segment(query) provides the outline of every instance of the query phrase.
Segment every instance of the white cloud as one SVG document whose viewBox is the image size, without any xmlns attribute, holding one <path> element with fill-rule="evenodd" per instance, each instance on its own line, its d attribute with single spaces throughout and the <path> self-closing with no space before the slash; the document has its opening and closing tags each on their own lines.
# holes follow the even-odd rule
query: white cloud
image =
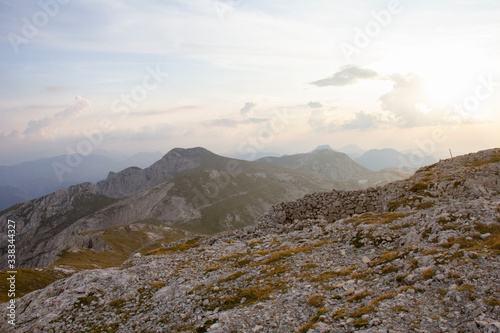
<svg viewBox="0 0 500 333">
<path fill-rule="evenodd" d="M 250 115 L 257 105 L 256 103 L 249 102 L 248 101 L 240 111 L 241 114 L 244 115 Z"/>
<path fill-rule="evenodd" d="M 331 77 L 319 80 L 311 83 L 312 84 L 319 87 L 332 86 L 344 86 L 354 84 L 361 80 L 374 79 L 378 78 L 378 74 L 375 71 L 351 65 L 348 65 L 343 67 Z"/>
<path fill-rule="evenodd" d="M 68 107 L 63 111 L 56 113 L 52 116 L 41 118 L 43 119 L 29 121 L 26 128 L 23 133 L 24 135 L 31 136 L 42 135 L 46 134 L 46 129 L 50 127 L 56 127 L 57 125 L 69 120 L 72 120 L 77 118 L 88 111 L 91 106 L 90 100 L 77 96 L 75 98 L 75 102 L 73 106 Z"/>
</svg>

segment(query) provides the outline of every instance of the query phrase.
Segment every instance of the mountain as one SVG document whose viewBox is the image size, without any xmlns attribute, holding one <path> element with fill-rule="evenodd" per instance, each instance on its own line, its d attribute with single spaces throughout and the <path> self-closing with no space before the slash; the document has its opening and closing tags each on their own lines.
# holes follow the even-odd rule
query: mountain
<svg viewBox="0 0 500 333">
<path fill-rule="evenodd" d="M 0 210 L 18 203 L 23 202 L 30 199 L 30 196 L 26 192 L 21 189 L 14 186 L 0 186 Z"/>
<path fill-rule="evenodd" d="M 335 151 L 331 146 L 327 145 L 321 145 L 317 147 L 311 152 L 315 152 L 321 150 L 326 150 Z"/>
<path fill-rule="evenodd" d="M 283 155 L 281 154 L 270 152 L 254 151 L 251 151 L 247 152 L 233 152 L 223 155 L 231 158 L 250 161 L 254 161 L 261 158 L 270 156 L 275 157 L 279 157 Z"/>
<path fill-rule="evenodd" d="M 12 166 L 0 166 L 0 185 L 2 194 L 2 198 L 0 202 L 0 210 L 10 207 L 13 204 L 22 202 L 42 196 L 70 186 L 86 182 L 96 182 L 106 177 L 110 170 L 120 170 L 132 165 L 139 167 L 146 167 L 158 160 L 158 153 L 140 153 L 130 157 L 108 154 L 111 156 L 92 154 L 85 156 L 78 155 L 81 160 L 79 164 L 73 167 L 68 167 L 67 156 L 64 155 L 27 162 Z M 66 166 L 69 170 L 58 175 L 54 168 L 55 165 Z M 107 152 L 100 152 L 103 154 Z"/>
<path fill-rule="evenodd" d="M 417 168 L 435 163 L 437 160 L 431 156 L 420 156 L 412 153 L 404 154 L 393 149 L 373 149 L 366 152 L 360 157 L 353 159 L 359 164 L 364 167 L 374 171 L 379 171 L 388 168 Z"/>
<path fill-rule="evenodd" d="M 267 157 L 256 160 L 258 162 L 267 163 L 287 168 L 308 174 L 317 174 L 326 176 L 337 181 L 344 181 L 360 175 L 370 173 L 371 171 L 357 164 L 345 154 L 336 152 L 329 149 L 319 149 L 310 153 L 291 155 L 280 157 Z"/>
<path fill-rule="evenodd" d="M 346 154 L 353 159 L 355 159 L 361 157 L 365 152 L 366 151 L 356 145 L 351 145 L 353 144 L 342 147 L 334 149 L 335 151 L 344 153 Z"/>
<path fill-rule="evenodd" d="M 500 224 L 498 215 L 500 198 L 500 149 L 492 149 L 447 160 L 422 168 L 413 177 L 381 187 L 355 191 L 334 191 L 312 193 L 296 200 L 276 204 L 252 226 L 211 236 L 195 236 L 166 245 L 129 259 L 121 267 L 83 271 L 16 299 L 17 331 L 22 332 L 42 331 L 67 332 L 99 331 L 140 332 L 154 331 L 173 332 L 386 332 L 426 331 L 499 332 Z M 7 317 L 9 308 L 1 306 L 0 316 Z M 0 323 L 0 329 L 7 332 L 9 325 L 5 320 Z"/>
<path fill-rule="evenodd" d="M 118 173 L 110 173 L 107 179 L 96 184 L 84 183 L 14 206 L 0 213 L 3 220 L 20 221 L 17 227 L 17 261 L 20 267 L 37 267 L 52 264 L 65 249 L 76 244 L 99 244 L 96 240 L 91 241 L 84 232 L 150 221 L 162 226 L 175 227 L 199 233 L 211 233 L 243 227 L 251 224 L 274 203 L 300 197 L 306 193 L 338 187 L 342 189 L 344 185 L 320 175 L 312 176 L 271 165 L 232 159 L 216 155 L 203 148 L 182 149 L 178 148 L 167 153 L 162 159 L 145 169 L 129 168 Z M 7 259 L 7 225 L 0 225 L 0 259 Z M 4 269 L 7 261 L 2 260 L 0 266 Z"/>
</svg>

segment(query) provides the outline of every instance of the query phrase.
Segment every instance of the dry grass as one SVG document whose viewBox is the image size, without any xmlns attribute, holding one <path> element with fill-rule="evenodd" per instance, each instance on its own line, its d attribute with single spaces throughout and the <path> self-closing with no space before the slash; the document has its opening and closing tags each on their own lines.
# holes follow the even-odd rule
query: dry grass
<svg viewBox="0 0 500 333">
<path fill-rule="evenodd" d="M 307 301 L 307 304 L 314 307 L 321 308 L 325 305 L 325 296 L 323 295 L 315 295 L 310 297 L 309 297 Z"/>
</svg>

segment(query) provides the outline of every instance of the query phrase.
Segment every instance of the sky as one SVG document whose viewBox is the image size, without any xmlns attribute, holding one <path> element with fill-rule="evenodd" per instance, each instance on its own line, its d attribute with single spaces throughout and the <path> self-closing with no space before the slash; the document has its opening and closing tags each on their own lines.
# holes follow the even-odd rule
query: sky
<svg viewBox="0 0 500 333">
<path fill-rule="evenodd" d="M 133 1 L 129 0 L 42 0 L 38 1 L 0 0 L 0 165 L 9 165 L 44 157 L 77 153 L 83 155 L 103 151 L 131 154 L 144 151 L 168 152 L 172 148 L 202 146 L 218 154 L 236 154 L 247 159 L 260 152 L 295 153 L 310 151 L 320 144 L 338 147 L 354 144 L 364 149 L 389 148 L 439 156 L 448 151 L 464 153 L 500 146 L 500 22 L 500 2 L 488 0 L 369 0 L 344 1 L 332 0 L 164 0 Z"/>
</svg>

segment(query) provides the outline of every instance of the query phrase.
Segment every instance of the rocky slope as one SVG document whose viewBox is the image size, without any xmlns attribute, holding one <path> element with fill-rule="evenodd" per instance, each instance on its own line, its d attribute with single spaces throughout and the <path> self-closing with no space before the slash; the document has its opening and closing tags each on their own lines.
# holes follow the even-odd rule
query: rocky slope
<svg viewBox="0 0 500 333">
<path fill-rule="evenodd" d="M 147 256 L 132 258 L 118 268 L 82 272 L 18 299 L 18 324 L 15 331 L 72 332 L 278 332 L 500 332 L 500 148 L 443 161 L 420 170 L 408 180 L 395 182 L 381 188 L 358 191 L 337 191 L 314 193 L 297 200 L 276 205 L 253 226 L 213 236 L 197 237 L 149 252 Z M 6 317 L 6 307 L 1 307 L 0 315 Z M 5 331 L 9 328 L 4 320 L 0 328 Z"/>
<path fill-rule="evenodd" d="M 97 187 L 100 193 L 109 197 L 116 198 L 124 197 L 150 189 L 173 178 L 177 175 L 187 170 L 191 170 L 200 167 L 203 163 L 206 168 L 212 167 L 211 162 L 218 159 L 218 156 L 203 148 L 197 147 L 198 148 L 187 149 L 177 148 L 170 151 L 158 161 L 147 168 L 143 169 L 136 167 L 131 167 L 117 173 L 110 172 L 107 178 L 97 183 Z"/>
<path fill-rule="evenodd" d="M 17 222 L 17 240 L 19 248 L 17 255 L 18 267 L 40 267 L 53 263 L 64 249 L 76 244 L 100 250 L 97 240 L 90 242 L 83 232 L 153 220 L 164 226 L 173 226 L 200 233 L 212 233 L 244 227 L 251 224 L 273 204 L 286 200 L 298 198 L 307 193 L 344 186 L 325 177 L 306 175 L 295 171 L 260 163 L 234 160 L 216 155 L 202 148 L 174 149 L 150 167 L 145 169 L 131 168 L 109 176 L 107 180 L 94 184 L 86 182 L 25 203 L 16 205 L 2 212 L 0 218 L 5 221 L 9 219 Z M 0 224 L 0 269 L 7 266 L 7 224 Z M 115 198 L 137 192 L 124 198 Z"/>
</svg>

